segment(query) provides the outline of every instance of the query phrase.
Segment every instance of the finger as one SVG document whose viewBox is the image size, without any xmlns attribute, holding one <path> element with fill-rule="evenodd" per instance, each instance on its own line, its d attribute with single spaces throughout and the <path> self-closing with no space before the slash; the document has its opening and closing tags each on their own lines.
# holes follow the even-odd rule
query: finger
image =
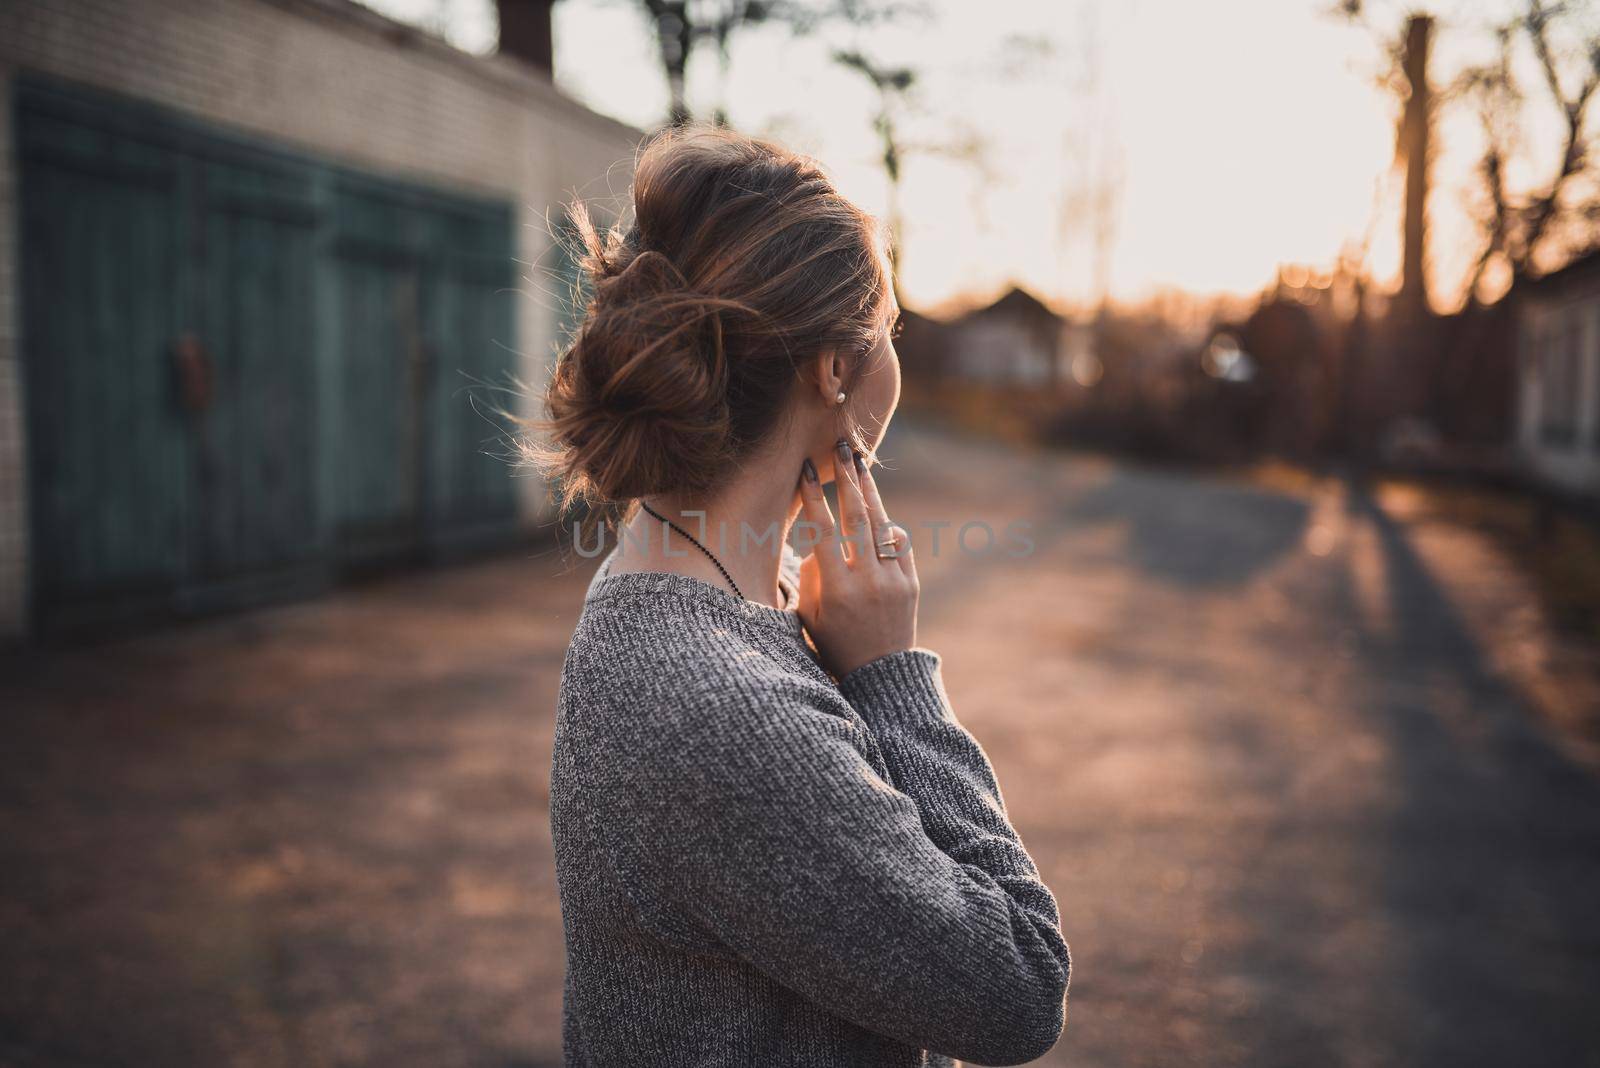
<svg viewBox="0 0 1600 1068">
<path fill-rule="evenodd" d="M 843 539 L 849 543 L 852 559 L 859 559 L 862 550 L 871 540 L 871 527 L 864 498 L 859 484 L 853 449 L 847 440 L 841 438 L 835 448 L 836 491 L 839 503 L 840 529 Z"/>
<path fill-rule="evenodd" d="M 838 530 L 814 466 L 808 457 L 804 462 L 800 483 L 803 521 L 807 524 L 801 535 L 811 542 L 811 556 L 815 557 L 824 576 L 829 577 L 843 568 L 844 562 L 838 540 Z"/>
<path fill-rule="evenodd" d="M 893 561 L 907 577 L 916 580 L 916 573 L 912 542 L 908 531 L 896 524 L 891 524 L 890 528 L 895 542 L 894 557 Z"/>
<path fill-rule="evenodd" d="M 893 537 L 893 524 L 888 516 L 875 480 L 872 476 L 870 466 L 858 455 L 855 470 L 864 498 L 875 545 Z"/>
<path fill-rule="evenodd" d="M 804 557 L 800 562 L 798 587 L 799 601 L 797 608 L 802 620 L 809 627 L 815 624 L 821 596 L 821 577 L 818 556 L 813 553 Z"/>
</svg>

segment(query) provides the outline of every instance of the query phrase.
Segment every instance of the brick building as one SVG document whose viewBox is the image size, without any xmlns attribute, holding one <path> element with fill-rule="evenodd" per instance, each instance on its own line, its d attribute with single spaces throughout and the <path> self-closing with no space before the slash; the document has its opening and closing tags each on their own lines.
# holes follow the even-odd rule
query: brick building
<svg viewBox="0 0 1600 1068">
<path fill-rule="evenodd" d="M 238 604 L 321 586 L 348 569 L 452 552 L 507 538 L 543 515 L 543 486 L 510 474 L 483 446 L 496 430 L 472 405 L 471 382 L 540 381 L 564 312 L 546 271 L 560 269 L 546 223 L 566 197 L 621 194 L 641 132 L 582 108 L 550 84 L 549 0 L 516 2 L 502 56 L 474 57 L 344 0 L 24 0 L 0 6 L 0 636 Z"/>
</svg>

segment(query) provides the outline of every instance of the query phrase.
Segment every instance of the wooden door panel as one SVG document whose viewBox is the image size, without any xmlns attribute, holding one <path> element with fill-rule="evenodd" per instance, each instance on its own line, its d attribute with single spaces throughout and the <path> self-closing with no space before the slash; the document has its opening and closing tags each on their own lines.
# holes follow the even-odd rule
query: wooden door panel
<svg viewBox="0 0 1600 1068">
<path fill-rule="evenodd" d="M 23 345 L 29 416 L 37 602 L 43 615 L 71 615 L 93 598 L 160 599 L 180 581 L 187 561 L 182 527 L 187 464 L 181 413 L 177 408 L 172 360 L 177 282 L 178 210 L 175 171 L 152 165 L 133 174 L 117 166 L 109 139 L 81 141 L 104 150 L 102 170 L 91 155 L 69 160 L 51 154 L 31 155 L 24 137 L 22 186 Z"/>
<path fill-rule="evenodd" d="M 437 376 L 432 418 L 438 430 L 431 461 L 431 536 L 436 544 L 471 543 L 501 537 L 510 530 L 515 516 L 514 484 L 505 420 L 493 410 L 516 405 L 507 390 L 515 368 L 514 303 L 516 296 L 510 243 L 511 213 L 441 206 L 434 214 L 437 256 L 430 280 L 426 325 Z"/>
<path fill-rule="evenodd" d="M 512 398 L 505 392 L 513 354 L 510 347 L 511 294 L 505 289 L 470 277 L 446 276 L 435 283 L 429 328 L 438 378 L 433 418 L 439 429 L 433 461 L 433 518 L 438 529 L 503 524 L 515 511 L 504 420 L 492 412 L 495 406 L 510 406 Z"/>
<path fill-rule="evenodd" d="M 312 289 L 315 216 L 309 207 L 250 194 L 256 175 L 238 168 L 212 167 L 208 175 L 205 232 L 205 293 L 202 336 L 213 367 L 213 401 L 191 419 L 196 451 L 193 522 L 193 577 L 199 581 L 233 580 L 301 565 L 314 553 L 316 532 L 314 331 Z"/>
<path fill-rule="evenodd" d="M 347 254 L 340 263 L 341 336 L 338 344 L 341 426 L 339 529 L 345 557 L 353 563 L 372 562 L 413 551 L 418 541 L 420 508 L 418 377 L 417 281 L 413 268 L 403 262 Z"/>
</svg>

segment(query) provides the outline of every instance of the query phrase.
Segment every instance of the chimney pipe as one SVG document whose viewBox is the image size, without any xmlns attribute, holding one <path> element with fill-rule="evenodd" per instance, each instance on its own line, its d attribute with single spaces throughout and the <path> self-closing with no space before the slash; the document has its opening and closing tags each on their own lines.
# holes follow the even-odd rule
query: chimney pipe
<svg viewBox="0 0 1600 1068">
<path fill-rule="evenodd" d="M 500 54 L 513 56 L 532 65 L 547 77 L 553 77 L 553 52 L 552 11 L 554 0 L 496 0 L 499 19 L 499 33 L 498 50 Z"/>
</svg>

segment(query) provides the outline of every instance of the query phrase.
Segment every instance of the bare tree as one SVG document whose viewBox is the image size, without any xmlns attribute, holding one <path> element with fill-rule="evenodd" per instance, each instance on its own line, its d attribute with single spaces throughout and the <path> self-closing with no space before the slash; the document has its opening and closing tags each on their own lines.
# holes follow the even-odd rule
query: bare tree
<svg viewBox="0 0 1600 1068">
<path fill-rule="evenodd" d="M 889 255 L 896 298 L 900 299 L 899 281 L 904 217 L 901 208 L 905 163 L 911 156 L 940 157 L 962 163 L 976 170 L 986 188 L 997 177 L 990 164 L 990 142 L 981 132 L 959 119 L 940 118 L 940 137 L 925 140 L 907 135 L 906 129 L 915 109 L 913 94 L 920 75 L 912 68 L 876 62 L 858 50 L 837 50 L 833 56 L 836 63 L 866 79 L 877 94 L 878 104 L 872 115 L 873 128 L 879 142 L 880 160 L 888 182 L 886 220 L 891 237 Z M 975 212 L 981 211 L 981 202 L 974 205 Z"/>
<path fill-rule="evenodd" d="M 688 106 L 686 88 L 688 63 L 697 38 L 696 25 L 690 18 L 688 0 L 637 0 L 649 19 L 656 41 L 659 61 L 667 81 L 670 99 L 668 120 L 673 126 L 688 122 L 691 116 Z"/>
<path fill-rule="evenodd" d="M 668 120 L 673 126 L 689 122 L 694 116 L 688 99 L 687 82 L 690 60 L 698 47 L 708 44 L 716 48 L 725 87 L 733 53 L 733 43 L 742 30 L 765 25 L 780 26 L 795 36 L 814 35 L 835 22 L 863 29 L 926 10 L 914 0 L 626 0 L 644 13 L 656 41 L 658 58 L 668 86 L 670 100 Z M 725 99 L 714 107 L 714 121 L 725 125 L 729 121 Z"/>
<path fill-rule="evenodd" d="M 872 120 L 881 147 L 881 160 L 888 182 L 888 200 L 887 215 L 891 238 L 889 251 L 892 283 L 899 300 L 899 239 L 902 223 L 900 208 L 902 165 L 905 149 L 899 133 L 898 118 L 907 94 L 915 83 L 916 75 L 910 68 L 879 65 L 858 51 L 836 51 L 833 59 L 845 68 L 856 72 L 868 80 L 878 95 L 878 105 Z"/>
<path fill-rule="evenodd" d="M 1595 197 L 1578 191 L 1595 178 L 1597 132 L 1590 120 L 1592 103 L 1600 89 L 1600 38 L 1594 31 L 1595 5 L 1591 0 L 1528 0 L 1513 18 L 1488 28 L 1493 44 L 1489 60 L 1458 72 L 1436 95 L 1433 108 L 1466 109 L 1477 118 L 1485 146 L 1476 167 L 1475 211 L 1481 245 L 1464 280 L 1468 306 L 1482 303 L 1490 274 L 1498 271 L 1509 285 L 1538 272 L 1552 244 L 1561 239 L 1571 253 L 1596 242 L 1600 213 Z M 1333 13 L 1370 31 L 1382 60 L 1377 83 L 1404 104 L 1410 92 L 1404 73 L 1405 41 L 1373 19 L 1372 4 L 1359 0 L 1338 0 Z M 1535 164 L 1526 135 L 1534 107 L 1554 108 L 1562 134 L 1555 159 Z M 1531 52 L 1535 84 L 1525 86 L 1518 58 Z M 1536 181 L 1514 184 L 1513 175 L 1542 167 L 1546 173 Z"/>
<path fill-rule="evenodd" d="M 1478 217 L 1485 239 L 1468 277 L 1468 301 L 1478 301 L 1486 273 L 1499 260 L 1513 284 L 1538 270 L 1538 256 L 1551 239 L 1577 228 L 1580 244 L 1593 240 L 1597 216 L 1593 200 L 1576 200 L 1568 195 L 1594 163 L 1595 132 L 1587 125 L 1588 111 L 1600 85 L 1600 40 L 1582 38 L 1577 46 L 1557 44 L 1562 22 L 1586 5 L 1529 0 L 1526 10 L 1496 30 L 1497 50 L 1492 62 L 1462 72 L 1452 92 L 1477 113 L 1486 145 L 1478 170 L 1484 201 Z M 1514 191 L 1508 182 L 1511 161 L 1521 149 L 1525 110 L 1531 96 L 1515 75 L 1514 50 L 1522 40 L 1532 47 L 1542 85 L 1535 91 L 1546 106 L 1553 105 L 1560 113 L 1562 137 L 1552 174 L 1531 189 Z"/>
<path fill-rule="evenodd" d="M 1087 232 L 1091 249 L 1090 296 L 1096 312 L 1097 330 L 1107 310 L 1123 178 L 1120 154 L 1106 111 L 1102 80 L 1104 41 L 1100 30 L 1101 4 L 1092 2 L 1082 6 L 1074 56 L 1062 65 L 1069 79 L 1063 87 L 1061 112 L 1064 121 L 1061 136 L 1063 175 L 1059 215 L 1060 239 L 1064 249 L 1078 231 Z"/>
</svg>

